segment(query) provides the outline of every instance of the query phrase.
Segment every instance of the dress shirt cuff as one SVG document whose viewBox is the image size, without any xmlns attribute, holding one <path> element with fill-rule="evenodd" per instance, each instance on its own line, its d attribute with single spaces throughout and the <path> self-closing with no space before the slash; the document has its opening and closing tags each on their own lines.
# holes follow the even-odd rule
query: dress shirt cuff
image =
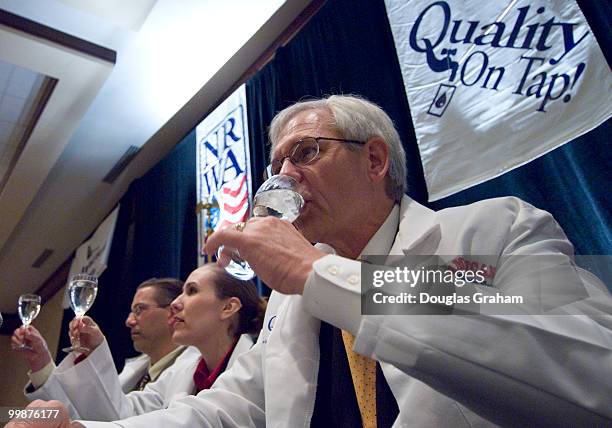
<svg viewBox="0 0 612 428">
<path fill-rule="evenodd" d="M 51 375 L 54 369 L 55 369 L 55 365 L 53 361 L 49 361 L 49 363 L 39 370 L 35 372 L 28 371 L 28 375 L 33 386 L 36 390 L 43 385 L 48 379 Z"/>
<path fill-rule="evenodd" d="M 361 322 L 361 263 L 335 255 L 328 255 L 313 262 L 313 269 L 305 284 L 303 295 L 305 307 L 310 314 L 317 318 L 356 335 Z"/>
</svg>

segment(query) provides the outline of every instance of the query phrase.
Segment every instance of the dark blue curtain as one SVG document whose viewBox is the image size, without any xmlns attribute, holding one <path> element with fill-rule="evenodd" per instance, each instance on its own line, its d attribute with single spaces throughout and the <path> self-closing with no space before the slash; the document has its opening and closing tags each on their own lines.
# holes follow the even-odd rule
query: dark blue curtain
<svg viewBox="0 0 612 428">
<path fill-rule="evenodd" d="M 121 204 L 106 271 L 100 276 L 98 295 L 94 304 L 88 314 L 94 318 L 106 335 L 118 370 L 122 369 L 125 358 L 135 355 L 128 329 L 124 325 L 136 287 L 141 282 L 152 277 L 174 277 L 184 280 L 197 265 L 197 236 L 195 211 L 196 201 L 196 183 L 195 172 L 196 164 L 195 131 L 192 131 L 160 162 L 145 175 L 133 182 L 121 200 Z M 60 348 L 68 345 L 67 325 L 74 315 L 68 308 L 64 315 L 60 344 Z M 58 361 L 65 355 L 59 350 Z"/>
<path fill-rule="evenodd" d="M 301 99 L 341 93 L 359 94 L 381 106 L 393 119 L 404 141 L 409 168 L 408 172 L 409 194 L 423 203 L 427 199 L 424 179 L 407 100 L 403 90 L 403 81 L 383 0 L 360 2 L 357 8 L 355 2 L 347 0 L 335 0 L 328 2 L 286 46 L 278 50 L 274 59 L 247 82 L 247 96 L 249 103 L 250 128 L 254 149 L 262 152 L 256 159 L 267 157 L 266 131 L 272 118 L 277 111 Z M 254 169 L 260 177 L 262 165 L 254 164 Z"/>
<path fill-rule="evenodd" d="M 379 104 L 395 122 L 405 147 L 407 155 L 409 194 L 418 201 L 436 209 L 465 204 L 492 197 L 513 195 L 552 213 L 575 245 L 577 254 L 609 254 L 612 247 L 610 204 L 608 195 L 610 180 L 609 122 L 581 137 L 524 166 L 502 176 L 431 204 L 427 204 L 427 195 L 415 137 L 391 32 L 383 0 L 356 3 L 350 0 L 334 0 L 328 2 L 286 46 L 278 51 L 274 59 L 247 83 L 247 94 L 250 102 L 251 128 L 255 149 L 260 151 L 256 159 L 264 159 L 267 155 L 265 132 L 275 112 L 304 97 L 340 93 L 356 93 Z M 578 1 L 609 61 L 610 36 L 608 16 L 609 4 L 607 0 L 603 2 Z M 253 167 L 260 173 L 264 164 L 262 160 Z"/>
</svg>

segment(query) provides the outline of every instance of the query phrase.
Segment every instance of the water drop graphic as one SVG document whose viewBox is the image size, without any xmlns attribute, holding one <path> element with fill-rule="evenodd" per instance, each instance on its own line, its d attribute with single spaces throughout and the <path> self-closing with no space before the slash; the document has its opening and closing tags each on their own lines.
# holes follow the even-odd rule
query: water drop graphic
<svg viewBox="0 0 612 428">
<path fill-rule="evenodd" d="M 438 99 L 435 103 L 435 107 L 438 108 L 442 108 L 446 103 L 446 93 L 443 93 Z"/>
</svg>

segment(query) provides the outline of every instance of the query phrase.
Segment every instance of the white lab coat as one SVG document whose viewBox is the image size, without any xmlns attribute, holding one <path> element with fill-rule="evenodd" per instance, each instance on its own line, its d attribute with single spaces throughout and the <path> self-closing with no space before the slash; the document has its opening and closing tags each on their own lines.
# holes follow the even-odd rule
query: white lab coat
<svg viewBox="0 0 612 428">
<path fill-rule="evenodd" d="M 30 402 L 37 399 L 46 400 L 55 399 L 65 403 L 69 410 L 71 418 L 77 419 L 82 417 L 72 403 L 70 399 L 64 390 L 61 383 L 57 377 L 57 366 L 54 371 L 47 381 L 37 389 L 34 389 L 31 383 L 26 384 L 24 390 L 24 394 Z M 143 376 L 148 369 L 150 358 L 144 353 L 132 358 L 126 359 L 124 367 L 118 378 L 122 391 L 126 393 L 130 392 Z M 74 361 L 76 354 L 68 354 L 60 364 L 61 369 L 68 377 L 70 368 L 75 366 Z M 102 347 L 98 353 L 105 352 Z M 105 349 L 108 350 L 107 344 Z"/>
<path fill-rule="evenodd" d="M 194 393 L 195 387 L 192 376 L 201 357 L 200 351 L 193 347 L 188 347 L 176 360 L 172 366 L 168 368 L 154 382 L 148 383 L 142 391 L 134 391 L 124 395 L 119 383 L 108 346 L 101 346 L 95 350 L 102 349 L 100 353 L 93 353 L 85 360 L 73 367 L 68 376 L 63 375 L 61 370 L 57 375 L 65 393 L 81 418 L 102 421 L 111 421 L 166 408 L 170 402 Z M 242 335 L 235 347 L 228 363 L 228 368 L 232 365 L 237 357 L 252 347 L 253 342 L 249 335 Z"/>
<path fill-rule="evenodd" d="M 303 296 L 285 296 L 275 293 L 271 296 L 262 332 L 256 345 L 219 378 L 212 389 L 174 402 L 168 409 L 116 422 L 122 427 L 264 427 L 309 426 L 314 407 L 319 360 L 318 337 L 321 319 L 356 334 L 355 351 L 380 361 L 384 375 L 397 401 L 400 412 L 394 426 L 427 427 L 489 427 L 497 424 L 513 426 L 600 426 L 612 423 L 611 390 L 612 366 L 612 305 L 610 295 L 596 278 L 584 273 L 585 286 L 590 296 L 580 303 L 601 316 L 462 315 L 360 316 L 360 263 L 330 255 L 315 262 Z M 434 212 L 405 197 L 400 207 L 400 223 L 391 254 L 489 255 L 530 254 L 572 254 L 573 248 L 551 216 L 515 198 L 501 198 Z M 502 281 L 492 285 L 506 292 L 513 286 L 526 287 L 523 282 L 512 281 L 515 266 L 495 266 Z M 107 426 L 99 423 L 82 422 L 88 427 Z"/>
</svg>

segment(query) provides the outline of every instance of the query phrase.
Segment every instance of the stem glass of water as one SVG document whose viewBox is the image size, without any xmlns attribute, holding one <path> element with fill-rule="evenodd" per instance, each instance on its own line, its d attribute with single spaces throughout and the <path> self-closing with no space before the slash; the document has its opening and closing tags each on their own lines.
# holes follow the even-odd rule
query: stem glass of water
<svg viewBox="0 0 612 428">
<path fill-rule="evenodd" d="M 68 288 L 70 304 L 77 318 L 84 316 L 91 307 L 96 297 L 98 288 L 98 282 L 97 277 L 86 274 L 76 274 L 71 279 Z M 65 352 L 89 352 L 90 350 L 80 344 L 79 336 L 75 337 L 71 337 L 71 342 L 72 346 L 62 350 Z"/>
<path fill-rule="evenodd" d="M 274 175 L 264 182 L 261 187 L 257 191 L 253 200 L 253 217 L 260 217 L 273 216 L 292 223 L 299 216 L 300 212 L 304 205 L 304 199 L 297 191 L 297 182 L 291 177 L 287 175 Z M 248 280 L 254 277 L 255 273 L 247 262 L 241 258 L 237 250 L 220 247 L 218 253 L 218 258 L 220 258 L 222 253 L 230 252 L 231 258 L 229 262 L 225 268 L 227 272 L 236 278 L 242 280 Z"/>
<path fill-rule="evenodd" d="M 22 322 L 23 326 L 27 329 L 31 322 L 36 318 L 40 311 L 41 303 L 41 296 L 34 294 L 24 294 L 19 297 L 18 302 L 18 314 Z M 33 349 L 24 343 L 12 348 L 17 349 Z"/>
</svg>

